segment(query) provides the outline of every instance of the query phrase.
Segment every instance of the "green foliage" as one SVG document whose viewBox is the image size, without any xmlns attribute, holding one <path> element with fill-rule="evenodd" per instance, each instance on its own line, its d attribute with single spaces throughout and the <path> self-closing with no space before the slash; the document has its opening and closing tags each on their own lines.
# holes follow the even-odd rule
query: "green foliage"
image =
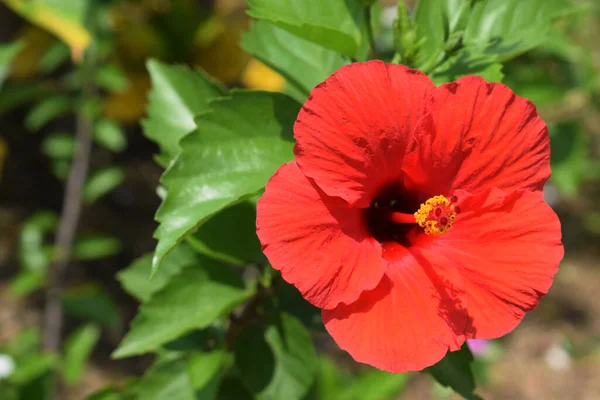
<svg viewBox="0 0 600 400">
<path fill-rule="evenodd" d="M 16 42 L 11 44 L 0 44 L 0 89 L 1 89 L 12 62 L 14 58 L 17 54 L 21 47 L 21 43 Z"/>
<path fill-rule="evenodd" d="M 481 49 L 487 54 L 496 56 L 499 61 L 505 61 L 533 48 L 542 43 L 550 30 L 550 23 L 554 18 L 574 11 L 575 7 L 570 0 L 534 0 L 525 2 L 518 0 L 489 0 L 475 2 L 467 25 L 464 32 L 464 39 L 465 46 L 473 46 Z"/>
<path fill-rule="evenodd" d="M 300 321 L 290 315 L 282 313 L 274 323 L 267 326 L 250 326 L 242 334 L 236 344 L 235 350 L 236 364 L 240 371 L 244 383 L 257 399 L 265 400 L 288 399 L 301 399 L 310 389 L 315 379 L 318 361 L 309 333 Z"/>
<path fill-rule="evenodd" d="M 58 132 L 47 136 L 42 143 L 42 152 L 49 157 L 56 159 L 65 159 L 69 160 L 72 158 L 76 145 L 74 138 L 72 134 Z"/>
<path fill-rule="evenodd" d="M 72 105 L 71 100 L 66 96 L 62 95 L 58 95 L 43 99 L 34 106 L 25 119 L 25 127 L 32 132 L 38 131 L 51 121 L 65 114 L 72 109 Z"/>
<path fill-rule="evenodd" d="M 46 271 L 47 266 L 50 261 L 53 254 L 53 247 L 45 243 L 45 236 L 54 230 L 58 223 L 58 218 L 55 213 L 48 211 L 39 211 L 33 215 L 22 225 L 17 249 L 20 272 L 11 283 L 11 290 L 15 295 L 24 296 L 38 289 L 45 283 Z"/>
<path fill-rule="evenodd" d="M 196 128 L 194 117 L 209 110 L 209 102 L 218 97 L 225 95 L 225 90 L 218 84 L 199 71 L 193 71 L 181 66 L 171 66 L 155 60 L 149 60 L 147 65 L 153 84 L 153 88 L 149 95 L 148 118 L 142 122 L 145 135 L 159 145 L 161 153 L 158 157 L 159 163 L 166 167 L 180 152 L 178 141 Z"/>
<path fill-rule="evenodd" d="M 249 9 L 248 13 L 256 19 L 269 21 L 278 26 L 296 35 L 327 48 L 341 53 L 350 57 L 355 55 L 361 42 L 361 34 L 362 6 L 359 0 L 331 0 L 327 1 L 309 0 L 300 2 L 293 0 L 248 0 Z"/>
<path fill-rule="evenodd" d="M 245 288 L 240 276 L 226 267 L 208 259 L 203 259 L 201 264 L 185 268 L 178 274 L 170 278 L 166 285 L 152 296 L 149 301 L 142 305 L 137 315 L 132 322 L 130 331 L 113 354 L 114 358 L 122 358 L 157 350 L 162 345 L 192 330 L 206 328 L 222 316 L 226 315 L 252 295 L 252 291 Z"/>
<path fill-rule="evenodd" d="M 109 294 L 99 286 L 95 284 L 86 284 L 79 286 L 74 286 L 66 289 L 62 297 L 62 304 L 65 311 L 68 315 L 81 320 L 88 320 L 104 326 L 111 327 L 116 325 L 119 319 L 117 306 Z"/>
<path fill-rule="evenodd" d="M 163 176 L 162 182 L 169 190 L 155 217 L 160 224 L 155 234 L 158 241 L 152 268 L 157 269 L 164 256 L 184 237 L 213 214 L 228 206 L 241 201 L 262 189 L 269 178 L 280 165 L 292 159 L 292 126 L 301 105 L 284 95 L 259 91 L 251 92 L 233 91 L 231 96 L 211 103 L 211 111 L 201 115 L 195 120 L 199 128 L 181 140 L 182 153 Z"/>
<path fill-rule="evenodd" d="M 93 203 L 103 196 L 112 191 L 123 182 L 125 178 L 125 174 L 122 168 L 118 166 L 109 166 L 92 172 L 86 182 L 83 191 L 83 197 L 86 202 Z"/>
<path fill-rule="evenodd" d="M 556 125 L 550 125 L 550 136 L 552 149 L 555 150 L 551 154 L 552 175 L 551 181 L 560 191 L 565 196 L 571 198 L 577 194 L 580 187 L 585 181 L 600 178 L 600 162 L 590 159 L 590 139 L 584 135 L 577 123 L 563 123 Z"/>
<path fill-rule="evenodd" d="M 148 254 L 136 260 L 133 264 L 119 272 L 117 277 L 125 291 L 136 298 L 143 303 L 147 302 L 151 298 L 153 294 L 161 290 L 169 281 L 172 276 L 176 275 L 184 268 L 191 266 L 198 266 L 201 260 L 189 246 L 181 245 L 175 248 L 165 257 L 162 268 L 158 269 L 151 279 L 152 263 L 153 254 Z"/>
<path fill-rule="evenodd" d="M 192 382 L 187 370 L 186 360 L 179 358 L 173 358 L 155 363 L 145 374 L 142 378 L 129 387 L 126 393 L 129 397 L 137 399 L 159 400 L 166 399 L 197 400 Z"/>
<path fill-rule="evenodd" d="M 66 383 L 72 385 L 77 383 L 81 378 L 85 365 L 100 337 L 100 328 L 92 324 L 88 324 L 80 328 L 71 334 L 65 343 L 65 353 L 61 369 L 63 378 Z"/>
<path fill-rule="evenodd" d="M 64 180 L 69 176 L 77 150 L 76 134 L 81 128 L 74 117 L 87 117 L 92 124 L 93 147 L 88 175 L 81 194 L 85 214 L 95 202 L 110 206 L 120 196 L 107 196 L 119 186 L 126 192 L 138 172 L 131 168 L 128 157 L 146 153 L 125 151 L 129 142 L 119 113 L 143 104 L 148 72 L 151 84 L 143 134 L 158 146 L 157 163 L 166 169 L 156 190 L 162 202 L 156 214 L 156 249 L 116 273 L 123 290 L 141 304 L 128 332 L 112 355 L 116 359 L 144 355 L 154 362 L 141 376 L 122 380 L 89 396 L 89 400 L 177 399 L 186 400 L 379 400 L 399 398 L 411 375 L 389 373 L 364 366 L 338 362 L 338 349 L 320 339 L 326 332 L 319 309 L 310 304 L 269 265 L 256 234 L 256 202 L 269 178 L 281 165 L 293 159 L 293 125 L 302 104 L 316 85 L 350 62 L 379 58 L 422 70 L 438 85 L 474 73 L 493 83 L 503 81 L 519 95 L 529 98 L 539 107 L 562 102 L 573 87 L 587 99 L 598 98 L 597 72 L 590 52 L 572 43 L 553 21 L 581 9 L 567 0 L 419 0 L 413 13 L 400 1 L 394 25 L 372 0 L 247 0 L 248 14 L 256 19 L 249 26 L 244 14 L 201 15 L 194 0 L 185 0 L 166 8 L 146 2 L 105 2 L 50 0 L 4 0 L 4 4 L 34 24 L 56 35 L 36 51 L 35 77 L 14 78 L 2 86 L 10 70 L 32 44 L 26 40 L 0 45 L 0 115 L 29 103 L 23 125 L 31 132 L 43 131 L 35 150 L 46 156 L 50 172 Z M 54 387 L 75 386 L 84 380 L 84 370 L 104 332 L 114 335 L 124 323 L 123 305 L 113 300 L 113 286 L 90 280 L 95 267 L 129 258 L 139 237 L 123 240 L 99 232 L 74 236 L 68 276 L 60 298 L 69 322 L 60 351 L 53 355 L 42 351 L 40 330 L 25 330 L 0 347 L 0 352 L 15 360 L 16 371 L 0 383 L 0 399 L 48 399 Z M 590 123 L 576 115 L 549 125 L 552 150 L 552 183 L 568 201 L 575 200 L 584 184 L 600 179 L 600 163 L 592 159 L 595 141 L 583 128 Z M 21 225 L 17 256 L 20 271 L 11 281 L 11 293 L 23 296 L 45 287 L 50 263 L 57 254 L 53 244 L 59 222 L 56 212 L 37 211 Z M 423 371 L 466 399 L 477 399 L 474 376 L 481 379 L 467 345 Z M 231 76 L 227 85 L 246 84 L 242 69 L 251 55 L 285 77 L 284 93 L 226 88 L 199 68 Z M 242 30 L 249 28 L 240 41 L 248 55 L 232 55 Z M 86 218 L 77 223 L 82 233 L 97 227 Z M 600 220 L 599 212 L 589 212 L 588 220 Z M 140 141 L 132 128 L 130 139 L 136 146 Z M 226 57 L 217 56 L 213 48 L 223 48 Z M 130 11 L 139 18 L 131 29 Z"/>
<path fill-rule="evenodd" d="M 444 358 L 436 364 L 423 371 L 430 374 L 442 385 L 451 388 L 466 399 L 476 400 L 480 398 L 473 393 L 475 390 L 475 379 L 471 367 L 473 360 L 471 352 L 466 343 L 465 343 L 460 350 L 452 352 L 448 352 Z"/>
<path fill-rule="evenodd" d="M 127 140 L 124 132 L 120 126 L 113 121 L 106 119 L 101 119 L 95 123 L 93 137 L 94 141 L 100 145 L 114 152 L 121 152 L 127 147 Z"/>
<path fill-rule="evenodd" d="M 336 70 L 347 63 L 343 57 L 336 52 L 315 44 L 274 25 L 264 21 L 258 21 L 253 23 L 251 30 L 243 36 L 241 44 L 245 50 L 281 74 L 296 88 L 302 92 L 302 97 L 296 100 L 304 101 L 314 86 L 324 80 Z"/>
<path fill-rule="evenodd" d="M 73 247 L 73 253 L 76 259 L 84 261 L 96 260 L 99 259 L 112 256 L 119 253 L 121 249 L 120 241 L 114 237 L 102 234 L 97 234 L 93 235 L 87 234 L 89 235 L 80 235 L 75 241 Z"/>
<path fill-rule="evenodd" d="M 258 263 L 267 261 L 261 250 L 261 246 L 255 232 L 256 210 L 256 201 L 243 201 L 217 213 L 200 226 L 196 232 L 187 237 L 188 242 L 200 253 L 226 263 L 241 266 Z"/>
</svg>

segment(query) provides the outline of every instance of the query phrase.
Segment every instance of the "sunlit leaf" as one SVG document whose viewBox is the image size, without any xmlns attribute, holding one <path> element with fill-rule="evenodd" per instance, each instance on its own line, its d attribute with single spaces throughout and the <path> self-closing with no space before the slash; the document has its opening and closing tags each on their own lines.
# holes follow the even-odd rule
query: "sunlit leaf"
<svg viewBox="0 0 600 400">
<path fill-rule="evenodd" d="M 473 54 L 467 49 L 463 49 L 440 65 L 430 76 L 436 85 L 454 81 L 465 75 L 477 75 L 481 76 L 489 82 L 502 82 L 504 76 L 502 72 L 502 64 L 496 62 L 493 57 L 484 55 Z"/>
<path fill-rule="evenodd" d="M 155 60 L 150 60 L 147 64 L 152 80 L 152 90 L 149 95 L 148 118 L 143 121 L 144 134 L 159 145 L 161 152 L 159 160 L 165 166 L 180 153 L 179 140 L 196 128 L 194 117 L 208 110 L 210 101 L 225 94 L 225 89 L 204 74 L 198 71 L 193 71 L 185 67 L 168 65 Z"/>
<path fill-rule="evenodd" d="M 304 95 L 299 100 L 303 102 L 314 87 L 323 81 L 339 68 L 346 64 L 346 60 L 336 52 L 315 44 L 290 33 L 285 30 L 265 21 L 257 21 L 252 26 L 251 30 L 243 36 L 241 45 L 244 49 L 281 74 L 293 85 L 300 89 Z"/>
<path fill-rule="evenodd" d="M 300 107 L 298 103 L 286 96 L 279 93 L 234 91 L 229 98 L 214 101 L 211 105 L 211 111 L 203 114 L 196 121 L 199 128 L 181 140 L 182 153 L 163 176 L 162 182 L 169 190 L 156 215 L 160 225 L 154 235 L 159 241 L 156 249 L 153 269 L 157 268 L 164 257 L 186 234 L 190 233 L 214 213 L 228 206 L 238 202 L 262 189 L 269 178 L 279 166 L 293 158 L 292 127 Z"/>
<path fill-rule="evenodd" d="M 4 3 L 13 10 L 29 21 L 51 32 L 68 44 L 71 48 L 73 59 L 77 61 L 81 60 L 84 51 L 91 41 L 91 35 L 85 27 L 84 21 L 86 16 L 88 2 L 79 0 L 5 0 Z"/>
<path fill-rule="evenodd" d="M 355 55 L 361 41 L 361 32 L 362 8 L 360 0 L 306 0 L 302 1 L 292 0 L 248 0 L 249 9 L 248 13 L 256 19 L 269 21 L 282 28 L 296 35 L 330 49 L 334 50 L 351 57 Z"/>
<path fill-rule="evenodd" d="M 463 41 L 467 47 L 471 46 L 478 47 L 487 54 L 496 56 L 500 62 L 512 58 L 541 44 L 549 33 L 551 27 L 550 22 L 556 17 L 567 14 L 577 9 L 570 0 L 488 0 L 474 2 L 469 21 L 464 33 Z"/>
<path fill-rule="evenodd" d="M 396 398 L 404 388 L 408 382 L 408 374 L 391 374 L 387 372 L 373 369 L 354 378 L 351 383 L 344 388 L 335 398 L 335 400 L 368 400 L 391 399 Z"/>
</svg>

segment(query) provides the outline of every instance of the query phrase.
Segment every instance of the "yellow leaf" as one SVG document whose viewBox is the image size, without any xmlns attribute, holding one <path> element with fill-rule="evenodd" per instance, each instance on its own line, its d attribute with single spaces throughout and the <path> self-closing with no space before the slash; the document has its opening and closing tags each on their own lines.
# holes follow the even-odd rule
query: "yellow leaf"
<svg viewBox="0 0 600 400">
<path fill-rule="evenodd" d="M 271 69 L 267 66 L 256 59 L 252 59 L 248 64 L 241 77 L 241 81 L 244 86 L 251 89 L 261 89 L 271 91 L 283 91 L 285 82 L 284 78 L 279 74 Z"/>
<path fill-rule="evenodd" d="M 82 0 L 4 0 L 5 4 L 24 18 L 33 23 L 49 31 L 58 37 L 70 46 L 73 60 L 78 63 L 82 58 L 83 52 L 91 41 L 91 34 L 83 27 L 83 22 L 85 6 L 87 2 Z"/>
</svg>

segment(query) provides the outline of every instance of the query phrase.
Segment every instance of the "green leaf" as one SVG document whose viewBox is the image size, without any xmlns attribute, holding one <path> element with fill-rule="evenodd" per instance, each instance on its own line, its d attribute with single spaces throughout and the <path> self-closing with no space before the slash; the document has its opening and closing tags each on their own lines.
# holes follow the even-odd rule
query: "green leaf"
<svg viewBox="0 0 600 400">
<path fill-rule="evenodd" d="M 210 101 L 226 94 L 225 89 L 200 71 L 194 71 L 182 66 L 173 66 L 154 60 L 149 60 L 147 65 L 152 81 L 152 89 L 149 95 L 148 116 L 142 123 L 145 136 L 159 145 L 161 152 L 159 159 L 164 167 L 181 152 L 178 143 L 180 139 L 196 128 L 194 117 L 208 110 Z"/>
<path fill-rule="evenodd" d="M 115 326 L 119 319 L 119 314 L 115 302 L 106 291 L 99 286 L 94 284 L 88 284 L 69 288 L 63 293 L 62 300 L 63 308 L 68 315 L 81 319 L 92 321 L 104 326 Z"/>
<path fill-rule="evenodd" d="M 104 147 L 115 152 L 121 152 L 127 147 L 127 140 L 125 134 L 119 125 L 113 121 L 105 119 L 101 119 L 95 123 L 93 138 L 95 142 Z"/>
<path fill-rule="evenodd" d="M 220 380 L 220 373 L 221 367 L 226 356 L 226 352 L 222 350 L 214 350 L 210 352 L 192 354 L 188 361 L 187 368 L 186 368 L 191 381 L 192 386 L 196 391 L 196 397 L 199 399 L 211 399 L 215 398 Z"/>
<path fill-rule="evenodd" d="M 121 394 L 115 389 L 111 387 L 106 388 L 102 389 L 93 393 L 86 398 L 86 400 L 122 400 L 123 398 Z"/>
<path fill-rule="evenodd" d="M 75 241 L 73 249 L 74 256 L 79 260 L 84 260 L 86 261 L 99 259 L 112 256 L 119 253 L 121 246 L 119 239 L 112 236 L 97 234 L 93 235 L 80 235 Z"/>
<path fill-rule="evenodd" d="M 100 337 L 100 328 L 94 324 L 89 324 L 80 328 L 71 334 L 65 343 L 65 353 L 61 371 L 63 378 L 67 384 L 72 385 L 78 383 L 82 375 L 85 365 L 98 341 Z"/>
<path fill-rule="evenodd" d="M 408 382 L 408 374 L 393 374 L 383 371 L 373 369 L 360 375 L 352 380 L 351 384 L 346 386 L 335 398 L 337 400 L 370 400 L 391 399 L 396 398 L 405 387 Z"/>
<path fill-rule="evenodd" d="M 300 399 L 308 392 L 315 380 L 318 364 L 318 360 L 310 334 L 299 320 L 286 313 L 281 313 L 278 322 L 267 327 L 253 326 L 246 328 L 237 340 L 235 347 L 235 353 L 236 365 L 246 386 L 259 400 Z"/>
<path fill-rule="evenodd" d="M 416 64 L 420 68 L 424 68 L 435 63 L 443 52 L 447 36 L 446 26 L 447 20 L 444 7 L 440 5 L 440 0 L 420 0 L 417 4 L 414 15 L 417 31 L 417 40 L 420 44 L 415 60 Z"/>
<path fill-rule="evenodd" d="M 53 87 L 46 82 L 35 81 L 31 82 L 15 82 L 5 86 L 0 91 L 0 116 L 29 102 L 41 99 L 50 95 L 57 91 Z"/>
<path fill-rule="evenodd" d="M 70 56 L 70 49 L 63 42 L 56 40 L 46 51 L 40 60 L 39 67 L 40 71 L 44 74 L 49 74 L 53 72 L 61 65 L 69 60 Z"/>
<path fill-rule="evenodd" d="M 576 122 L 563 123 L 550 125 L 550 137 L 552 150 L 551 157 L 552 174 L 551 181 L 565 197 L 573 197 L 577 194 L 581 186 L 591 172 L 600 171 L 600 162 L 592 160 L 590 152 L 590 141 Z"/>
<path fill-rule="evenodd" d="M 20 266 L 26 270 L 37 272 L 45 272 L 46 267 L 50 260 L 50 255 L 46 250 L 44 243 L 44 236 L 49 233 L 55 230 L 58 224 L 58 217 L 55 212 L 47 211 L 39 211 L 29 218 L 22 226 L 19 240 L 18 257 Z"/>
<path fill-rule="evenodd" d="M 25 270 L 19 272 L 12 280 L 10 284 L 10 290 L 12 294 L 18 297 L 26 296 L 31 293 L 41 288 L 45 285 L 46 281 L 46 271 L 29 271 Z"/>
<path fill-rule="evenodd" d="M 6 44 L 4 43 L 0 44 L 0 90 L 2 87 L 5 79 L 8 74 L 11 64 L 14 58 L 22 47 L 20 42 L 13 42 L 15 43 Z"/>
<path fill-rule="evenodd" d="M 136 382 L 128 388 L 126 398 L 149 400 L 163 400 L 167 399 L 180 400 L 197 400 L 194 389 L 186 368 L 186 361 L 183 359 L 176 358 L 170 360 L 157 362 Z"/>
<path fill-rule="evenodd" d="M 156 219 L 161 224 L 155 233 L 158 242 L 153 263 L 153 270 L 157 269 L 164 256 L 187 234 L 191 232 L 214 213 L 260 191 L 279 166 L 293 158 L 293 144 L 292 140 L 293 124 L 300 108 L 299 104 L 292 99 L 282 94 L 257 91 L 232 91 L 231 97 L 214 101 L 211 105 L 212 110 L 197 118 L 198 129 L 181 140 L 182 151 L 176 162 L 163 174 L 162 182 L 169 190 L 156 215 Z"/>
<path fill-rule="evenodd" d="M 474 54 L 467 49 L 463 49 L 443 63 L 430 74 L 430 77 L 436 85 L 439 85 L 448 82 L 454 81 L 465 75 L 478 75 L 490 82 L 502 82 L 504 76 L 502 72 L 502 64 L 496 62 L 494 58 L 490 56 Z"/>
<path fill-rule="evenodd" d="M 151 298 L 153 294 L 165 287 L 171 278 L 179 273 L 182 269 L 186 267 L 199 265 L 200 260 L 192 250 L 188 246 L 180 245 L 167 255 L 162 266 L 151 279 L 152 263 L 152 254 L 148 254 L 138 259 L 128 267 L 117 274 L 117 278 L 126 292 L 138 299 L 142 303 L 146 302 Z"/>
<path fill-rule="evenodd" d="M 306 0 L 302 1 L 292 0 L 248 0 L 249 14 L 256 19 L 269 21 L 282 28 L 296 35 L 330 49 L 351 57 L 355 55 L 361 42 L 361 32 L 362 6 L 359 0 Z"/>
<path fill-rule="evenodd" d="M 317 373 L 316 382 L 314 389 L 314 394 L 313 398 L 317 400 L 329 400 L 327 399 L 336 400 L 342 389 L 342 375 L 336 364 L 327 356 L 322 356 L 319 360 L 319 365 Z"/>
<path fill-rule="evenodd" d="M 423 371 L 432 375 L 441 385 L 451 388 L 466 399 L 471 399 L 475 400 L 480 398 L 474 392 L 476 387 L 471 365 L 473 361 L 473 357 L 466 343 L 459 350 L 452 352 L 448 352 L 444 358 L 436 364 L 423 370 Z"/>
<path fill-rule="evenodd" d="M 114 65 L 108 64 L 100 66 L 95 73 L 95 81 L 98 87 L 102 88 L 110 92 L 122 92 L 127 89 L 129 82 L 123 71 Z"/>
<path fill-rule="evenodd" d="M 302 96 L 297 99 L 303 102 L 314 87 L 323 81 L 339 68 L 347 63 L 342 56 L 335 52 L 301 38 L 265 21 L 256 21 L 252 26 L 250 32 L 243 35 L 241 45 L 246 51 L 281 74 L 293 85 L 301 90 Z"/>
<path fill-rule="evenodd" d="M 42 143 L 42 152 L 48 156 L 48 157 L 60 159 L 71 159 L 75 150 L 75 140 L 72 134 L 64 133 L 54 133 L 47 136 Z"/>
<path fill-rule="evenodd" d="M 55 366 L 58 360 L 57 356 L 55 354 L 43 353 L 34 353 L 22 359 L 18 360 L 14 373 L 7 379 L 11 382 L 17 385 L 22 386 L 33 381 L 42 376 Z"/>
<path fill-rule="evenodd" d="M 240 276 L 228 268 L 209 259 L 205 259 L 200 266 L 188 267 L 172 278 L 162 290 L 154 294 L 150 300 L 141 306 L 137 315 L 132 322 L 129 332 L 113 354 L 113 358 L 123 358 L 156 350 L 159 346 L 193 330 L 207 327 L 217 319 L 227 314 L 249 297 L 253 292 L 245 289 Z"/>
<path fill-rule="evenodd" d="M 505 61 L 531 49 L 542 43 L 549 32 L 551 21 L 555 18 L 577 10 L 570 0 L 489 0 L 475 2 L 464 34 L 463 41 L 467 47 L 471 46 L 478 47 L 487 54 L 496 56 L 499 61 Z"/>
<path fill-rule="evenodd" d="M 71 102 L 68 96 L 58 95 L 54 96 L 48 97 L 34 105 L 25 119 L 24 126 L 30 131 L 35 132 L 39 130 L 52 120 L 65 114 L 71 109 Z"/>
<path fill-rule="evenodd" d="M 256 234 L 256 203 L 251 201 L 245 201 L 227 208 L 210 217 L 194 234 L 187 237 L 195 250 L 209 257 L 228 263 L 240 266 L 245 266 L 249 264 L 265 262 L 266 260 L 262 252 L 260 243 Z"/>
<path fill-rule="evenodd" d="M 92 203 L 113 190 L 123 182 L 125 178 L 125 174 L 122 168 L 118 166 L 110 166 L 94 171 L 88 178 L 83 189 L 83 197 L 86 202 Z"/>
</svg>

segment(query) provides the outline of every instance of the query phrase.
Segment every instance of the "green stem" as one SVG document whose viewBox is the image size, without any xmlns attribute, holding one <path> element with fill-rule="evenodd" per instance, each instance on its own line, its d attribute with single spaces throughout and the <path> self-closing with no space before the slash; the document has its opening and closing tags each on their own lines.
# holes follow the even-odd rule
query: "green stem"
<svg viewBox="0 0 600 400">
<path fill-rule="evenodd" d="M 366 25 L 367 35 L 370 45 L 370 57 L 368 58 L 374 59 L 378 58 L 378 55 L 373 33 L 372 20 L 371 6 L 366 6 L 364 9 L 365 23 Z"/>
</svg>

